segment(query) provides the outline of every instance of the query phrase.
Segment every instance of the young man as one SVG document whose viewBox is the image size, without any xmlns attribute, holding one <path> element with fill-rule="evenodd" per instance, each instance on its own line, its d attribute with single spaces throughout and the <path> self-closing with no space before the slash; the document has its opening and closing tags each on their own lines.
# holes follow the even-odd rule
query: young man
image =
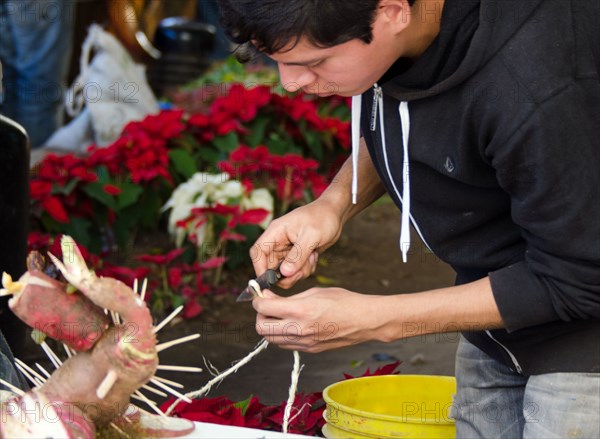
<svg viewBox="0 0 600 439">
<path fill-rule="evenodd" d="M 372 340 L 392 341 L 414 334 L 415 326 L 424 333 L 451 324 L 463 331 L 456 364 L 458 391 L 453 409 L 458 437 L 600 437 L 600 85 L 600 4 L 596 1 L 565 1 L 417 0 L 412 5 L 406 0 L 280 0 L 220 0 L 222 23 L 236 42 L 252 45 L 278 63 L 282 84 L 289 90 L 353 96 L 353 154 L 321 198 L 274 221 L 253 247 L 252 258 L 258 274 L 282 260 L 283 288 L 314 272 L 318 255 L 336 242 L 346 221 L 387 191 L 402 211 L 400 247 L 404 257 L 410 257 L 410 222 L 433 252 L 456 269 L 458 282 L 454 287 L 405 295 L 373 296 L 336 288 L 314 288 L 286 299 L 269 292 L 266 299 L 254 299 L 258 332 L 282 347 L 314 352 Z M 334 321 L 337 331 L 325 340 L 315 337 L 315 329 Z M 299 337 L 286 337 L 285 326 L 292 321 L 303 329 Z M 411 334 L 403 331 L 410 322 Z"/>
</svg>

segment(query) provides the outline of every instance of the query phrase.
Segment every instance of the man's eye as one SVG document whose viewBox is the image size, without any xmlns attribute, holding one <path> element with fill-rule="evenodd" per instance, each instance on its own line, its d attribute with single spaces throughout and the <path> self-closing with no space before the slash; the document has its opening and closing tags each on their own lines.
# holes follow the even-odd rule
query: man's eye
<svg viewBox="0 0 600 439">
<path fill-rule="evenodd" d="M 323 65 L 324 60 L 321 60 L 308 66 L 310 68 L 314 68 L 320 66 L 322 63 Z"/>
</svg>

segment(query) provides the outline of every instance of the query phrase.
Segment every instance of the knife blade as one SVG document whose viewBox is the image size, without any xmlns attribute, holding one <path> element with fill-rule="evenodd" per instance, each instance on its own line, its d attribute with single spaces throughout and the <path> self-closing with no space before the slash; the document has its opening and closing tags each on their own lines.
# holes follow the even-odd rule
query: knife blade
<svg viewBox="0 0 600 439">
<path fill-rule="evenodd" d="M 279 270 L 279 267 L 273 269 L 269 269 L 255 279 L 261 289 L 268 289 L 274 286 L 283 276 Z M 245 302 L 252 301 L 254 297 L 256 297 L 257 293 L 251 286 L 247 286 L 241 293 L 236 300 L 236 302 Z"/>
</svg>

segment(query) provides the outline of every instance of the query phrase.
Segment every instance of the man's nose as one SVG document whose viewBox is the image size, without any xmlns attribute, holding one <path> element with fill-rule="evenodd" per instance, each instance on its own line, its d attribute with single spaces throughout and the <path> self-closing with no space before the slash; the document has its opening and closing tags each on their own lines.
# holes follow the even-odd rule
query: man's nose
<svg viewBox="0 0 600 439">
<path fill-rule="evenodd" d="M 286 65 L 282 63 L 278 63 L 278 67 L 280 76 L 280 81 L 284 89 L 290 92 L 295 92 L 302 88 L 312 84 L 316 82 L 316 75 L 307 68 L 303 66 L 294 66 Z"/>
</svg>

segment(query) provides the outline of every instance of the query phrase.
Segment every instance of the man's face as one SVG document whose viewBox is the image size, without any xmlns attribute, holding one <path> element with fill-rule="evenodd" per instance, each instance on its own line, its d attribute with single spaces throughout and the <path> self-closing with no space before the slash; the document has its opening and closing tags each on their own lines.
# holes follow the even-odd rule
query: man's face
<svg viewBox="0 0 600 439">
<path fill-rule="evenodd" d="M 369 45 L 357 39 L 329 48 L 320 48 L 316 47 L 303 38 L 291 49 L 286 48 L 270 56 L 278 65 L 281 83 L 285 89 L 292 92 L 301 89 L 305 92 L 321 96 L 338 95 L 347 97 L 360 94 L 369 89 L 388 69 L 402 53 L 402 49 L 381 24 L 378 16 L 373 27 L 373 39 Z"/>
</svg>

